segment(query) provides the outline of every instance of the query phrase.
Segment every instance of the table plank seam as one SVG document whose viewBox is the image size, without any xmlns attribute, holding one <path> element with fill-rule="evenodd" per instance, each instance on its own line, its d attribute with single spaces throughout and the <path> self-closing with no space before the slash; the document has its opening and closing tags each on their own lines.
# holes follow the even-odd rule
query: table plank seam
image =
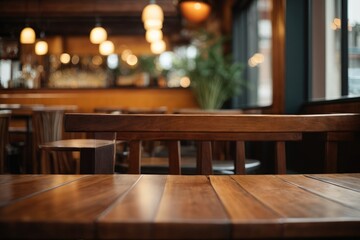
<svg viewBox="0 0 360 240">
<path fill-rule="evenodd" d="M 124 192 L 117 197 L 112 204 L 108 204 L 110 205 L 95 218 L 94 223 L 97 225 L 102 217 L 109 213 L 114 206 L 119 202 L 123 200 L 122 199 L 126 198 L 125 197 L 137 184 L 143 176 L 141 175 L 139 175 L 139 178 Z M 96 237 L 98 237 L 97 234 Z"/>
<path fill-rule="evenodd" d="M 279 220 L 283 219 L 285 217 L 283 216 L 279 213 L 273 209 L 269 206 L 265 204 L 264 203 L 264 202 L 259 199 L 248 191 L 242 186 L 241 185 L 240 183 L 233 178 L 233 176 L 231 176 L 231 179 L 247 194 L 252 198 L 258 202 L 263 206 L 268 209 L 273 213 L 278 216 L 279 216 Z"/>
<path fill-rule="evenodd" d="M 49 187 L 45 189 L 35 192 L 32 193 L 28 195 L 21 197 L 18 198 L 10 201 L 10 202 L 4 204 L 0 204 L 0 208 L 3 208 L 21 201 L 31 198 L 35 196 L 52 190 L 67 185 L 84 178 L 90 177 L 90 175 L 82 175 L 84 176 L 79 176 L 79 178 L 67 181 L 55 186 L 51 187 Z"/>
<path fill-rule="evenodd" d="M 342 205 L 342 206 L 356 210 L 360 210 L 360 209 L 357 208 L 349 205 L 347 205 L 339 201 L 337 201 L 331 198 L 329 198 L 317 192 L 302 186 L 301 185 L 290 181 L 286 179 L 278 178 L 280 179 L 287 183 L 288 183 L 291 185 L 298 187 L 298 188 L 307 192 L 315 195 L 322 198 L 335 203 Z M 338 187 L 345 188 L 334 184 L 331 184 Z M 320 181 L 321 180 L 314 178 L 310 178 L 312 179 Z M 328 182 L 321 181 L 321 182 L 328 183 Z M 308 176 L 304 175 L 302 176 L 306 177 Z M 350 190 L 352 189 L 347 189 Z"/>
<path fill-rule="evenodd" d="M 227 220 L 228 220 L 228 224 L 230 224 L 230 236 L 233 236 L 233 228 L 232 224 L 231 217 L 230 213 L 228 212 L 226 207 L 222 201 L 218 193 L 214 187 L 210 177 L 208 174 L 206 177 L 210 185 L 216 196 L 216 197 L 221 204 L 223 210 L 226 214 Z M 234 181 L 234 179 L 231 180 Z"/>
<path fill-rule="evenodd" d="M 332 181 L 326 179 L 320 178 L 316 176 L 312 175 L 307 175 L 307 174 L 303 176 L 310 178 L 326 183 L 330 184 L 343 188 L 353 191 L 358 192 L 360 192 L 360 190 L 355 189 L 347 186 L 346 185 L 338 184 Z"/>
<path fill-rule="evenodd" d="M 250 192 L 243 187 L 233 176 L 230 176 L 230 177 L 239 187 L 245 193 L 251 198 L 253 199 L 266 209 L 268 210 L 276 216 L 279 217 L 274 220 L 278 223 L 278 224 L 280 227 L 280 238 L 284 238 L 285 236 L 286 218 L 285 216 L 278 212 L 268 205 L 266 204 L 260 199 L 255 196 Z M 234 228 L 234 226 L 230 220 L 231 228 L 231 236 L 233 236 Z"/>
</svg>

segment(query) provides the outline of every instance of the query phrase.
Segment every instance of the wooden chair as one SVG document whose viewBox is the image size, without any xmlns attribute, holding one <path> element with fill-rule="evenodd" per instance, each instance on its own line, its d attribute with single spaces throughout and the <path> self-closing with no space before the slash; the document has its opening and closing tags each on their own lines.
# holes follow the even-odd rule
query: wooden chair
<svg viewBox="0 0 360 240">
<path fill-rule="evenodd" d="M 220 109 L 210 110 L 194 108 L 182 108 L 173 110 L 173 114 L 182 114 L 215 115 L 233 115 L 249 113 L 254 113 L 261 114 L 260 110 L 256 109 L 249 111 L 250 110 L 234 109 Z M 213 159 L 218 160 L 225 161 L 232 158 L 230 151 L 230 142 L 218 141 L 211 141 L 211 144 Z M 253 159 L 246 159 L 245 168 L 248 169 L 252 168 L 254 169 L 260 167 L 260 161 Z M 202 142 L 197 142 L 200 146 L 197 148 L 199 152 L 196 157 L 201 158 L 201 149 Z M 228 164 L 228 169 L 232 169 L 234 164 Z M 240 145 L 236 143 L 236 146 L 242 146 L 241 142 Z M 218 168 L 214 164 L 214 169 Z M 219 162 L 222 166 L 221 161 Z"/>
<path fill-rule="evenodd" d="M 33 109 L 32 119 L 33 139 L 33 169 L 34 173 L 38 173 L 39 171 L 42 173 L 47 173 L 52 172 L 56 173 L 63 172 L 73 172 L 76 166 L 71 154 L 59 154 L 54 152 L 48 153 L 44 153 L 40 150 L 39 145 L 48 142 L 60 140 L 62 139 L 63 127 L 63 118 L 65 110 L 61 108 L 55 108 L 47 109 L 41 108 L 39 109 Z M 40 159 L 40 165 L 38 164 Z"/>
<path fill-rule="evenodd" d="M 65 112 L 75 111 L 78 107 L 65 105 L 63 106 L 52 106 L 37 108 L 33 109 L 33 132 L 34 154 L 33 160 L 34 168 L 42 173 L 76 173 L 89 174 L 93 173 L 106 174 L 114 172 L 115 146 L 116 133 L 97 133 L 90 136 L 94 139 L 63 139 L 63 117 Z M 80 159 L 74 158 L 73 152 L 80 152 Z M 37 164 L 40 158 L 40 168 Z"/>
<path fill-rule="evenodd" d="M 62 140 L 64 136 L 63 125 L 63 117 L 65 112 L 74 112 L 78 107 L 74 105 L 55 105 L 51 106 L 45 106 L 37 107 L 32 109 L 33 154 L 32 161 L 34 174 L 39 172 L 44 173 L 76 173 L 78 168 L 78 164 L 71 152 L 42 151 L 39 147 L 44 143 Z"/>
<path fill-rule="evenodd" d="M 0 134 L 1 138 L 0 145 L 0 174 L 4 173 L 6 169 L 6 163 L 5 165 L 6 160 L 6 156 L 7 156 L 6 152 L 6 148 L 8 143 L 8 132 L 10 119 L 11 115 L 11 111 L 6 110 L 2 110 L 1 112 L 0 110 Z"/>
<path fill-rule="evenodd" d="M 98 107 L 94 109 L 95 114 L 96 113 L 118 114 L 163 114 L 167 113 L 168 109 L 166 106 L 161 106 L 159 107 Z M 143 142 L 142 147 L 145 152 L 147 152 L 150 157 L 154 157 L 154 152 L 155 146 L 160 144 L 153 141 L 145 141 L 147 142 Z M 118 142 L 118 146 L 123 146 L 118 148 L 122 149 L 120 150 L 122 154 L 127 153 L 127 147 L 128 149 L 126 142 L 120 141 L 122 142 Z"/>
<path fill-rule="evenodd" d="M 141 152 L 140 148 L 142 140 L 169 140 L 169 173 L 174 174 L 181 174 L 179 147 L 177 140 L 196 140 L 202 142 L 200 151 L 201 155 L 197 163 L 197 168 L 200 174 L 212 174 L 211 140 L 237 141 L 237 152 L 235 162 L 235 174 L 241 174 L 245 173 L 245 154 L 244 141 L 274 141 L 276 156 L 275 161 L 276 173 L 282 174 L 286 173 L 285 141 L 302 141 L 302 133 L 311 132 L 325 133 L 330 132 L 360 132 L 360 115 L 354 114 L 296 115 L 212 115 L 158 114 L 120 115 L 98 114 L 65 114 L 65 131 L 76 132 L 117 132 L 120 139 L 129 141 L 130 150 L 129 159 L 129 173 L 140 173 Z"/>
</svg>

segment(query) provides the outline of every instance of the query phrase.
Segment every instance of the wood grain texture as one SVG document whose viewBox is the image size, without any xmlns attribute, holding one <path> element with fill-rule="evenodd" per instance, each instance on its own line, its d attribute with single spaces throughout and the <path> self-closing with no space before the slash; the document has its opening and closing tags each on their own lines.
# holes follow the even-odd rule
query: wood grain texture
<svg viewBox="0 0 360 240">
<path fill-rule="evenodd" d="M 309 177 L 317 179 L 326 182 L 330 183 L 356 191 L 360 192 L 360 174 L 356 173 L 354 174 L 345 174 L 347 175 L 339 174 L 330 174 L 312 175 L 308 175 Z"/>
<path fill-rule="evenodd" d="M 112 238 L 114 239 L 118 238 L 131 239 L 153 239 L 153 226 L 163 193 L 167 176 L 158 176 L 144 175 L 139 180 L 135 186 L 123 197 L 117 201 L 109 211 L 99 218 L 98 223 L 99 228 L 98 235 L 99 238 Z"/>
<path fill-rule="evenodd" d="M 0 209 L 0 230 L 4 238 L 92 238 L 94 233 L 94 222 L 98 216 L 110 206 L 125 192 L 136 182 L 139 177 L 135 175 L 125 177 L 117 176 L 89 176 L 51 190 L 30 197 L 26 199 L 7 206 Z"/>
<path fill-rule="evenodd" d="M 256 238 L 263 237 L 274 238 L 281 237 L 282 233 L 282 228 L 279 224 L 282 217 L 253 196 L 243 188 L 233 179 L 227 176 L 210 176 L 210 180 L 212 185 L 224 206 L 231 220 L 234 225 L 232 229 L 232 237 L 236 239 L 245 236 L 249 238 L 256 237 Z M 251 222 L 251 225 L 247 224 Z"/>
<path fill-rule="evenodd" d="M 175 132 L 179 131 L 194 132 L 316 132 L 339 131 L 360 131 L 359 123 L 360 119 L 360 115 L 356 114 L 331 114 L 309 115 L 268 115 L 264 114 L 260 115 L 251 114 L 237 115 L 197 115 L 193 114 L 189 115 L 185 114 L 153 114 L 149 115 L 143 114 L 114 115 L 98 114 L 80 114 L 75 113 L 71 114 L 66 114 L 65 121 L 65 129 L 68 131 L 87 131 L 91 129 L 95 131 L 126 132 L 138 131 L 149 132 Z M 186 124 L 186 129 L 178 127 Z"/>
<path fill-rule="evenodd" d="M 226 212 L 206 176 L 180 176 L 173 175 L 168 176 L 161 202 L 157 213 L 154 234 L 155 238 L 164 239 L 212 239 L 229 238 L 229 221 Z"/>
<path fill-rule="evenodd" d="M 284 226 L 284 236 L 289 237 L 303 237 L 336 236 L 340 235 L 351 236 L 360 234 L 360 229 L 353 227 L 360 224 L 360 209 L 356 210 L 337 203 L 333 201 L 311 193 L 303 189 L 297 187 L 284 181 L 280 177 L 274 176 L 264 176 L 260 178 L 254 178 L 248 175 L 246 179 L 239 175 L 233 177 L 243 188 L 264 204 L 283 217 L 282 221 Z M 346 219 L 350 219 L 351 224 L 344 227 L 339 223 Z"/>
<path fill-rule="evenodd" d="M 88 149 L 99 148 L 104 146 L 113 145 L 114 141 L 109 140 L 93 139 L 67 139 L 65 140 L 61 140 L 53 142 L 47 142 L 39 145 L 39 148 L 44 150 L 51 151 L 55 150 L 60 151 L 77 151 L 83 149 Z"/>
<path fill-rule="evenodd" d="M 131 89 L 125 88 L 108 89 L 28 89 L 24 90 L 16 89 L 12 89 L 0 90 L 0 99 L 1 103 L 32 104 L 42 104 L 46 105 L 67 104 L 73 104 L 79 106 L 78 111 L 90 113 L 94 111 L 95 108 L 104 106 L 111 107 L 145 107 L 150 108 L 162 106 L 166 106 L 171 113 L 174 108 L 197 108 L 198 105 L 192 91 L 188 89 L 167 89 L 145 88 L 135 88 Z M 134 46 L 133 50 L 136 51 L 138 46 L 133 43 L 134 39 L 125 39 L 121 38 L 122 42 L 126 41 L 129 45 Z M 99 51 L 96 47 L 94 53 Z M 88 54 L 89 49 L 84 53 Z M 144 38 L 142 32 L 141 37 Z"/>
<path fill-rule="evenodd" d="M 290 175 L 286 176 L 278 176 L 285 181 L 295 185 L 302 189 L 315 194 L 334 201 L 346 206 L 347 206 L 356 210 L 360 210 L 360 192 L 355 191 L 338 186 L 317 180 L 317 179 L 300 175 Z"/>
<path fill-rule="evenodd" d="M 14 238 L 49 239 L 241 239 L 320 238 L 345 238 L 356 239 L 360 237 L 360 209 L 358 201 L 360 192 L 348 187 L 356 184 L 360 178 L 360 174 L 325 174 L 320 175 L 250 175 L 204 176 L 194 175 L 190 176 L 168 175 L 66 175 L 0 175 L 0 192 L 13 191 L 7 203 L 0 207 L 0 239 Z"/>
<path fill-rule="evenodd" d="M 54 176 L 42 175 L 36 175 L 36 177 L 33 175 L 22 175 L 18 176 L 10 175 L 6 175 L 1 178 L 1 182 L 0 207 L 8 204 L 12 202 L 32 196 L 48 190 L 68 183 L 81 178 L 81 176 L 67 175 L 58 175 Z"/>
</svg>

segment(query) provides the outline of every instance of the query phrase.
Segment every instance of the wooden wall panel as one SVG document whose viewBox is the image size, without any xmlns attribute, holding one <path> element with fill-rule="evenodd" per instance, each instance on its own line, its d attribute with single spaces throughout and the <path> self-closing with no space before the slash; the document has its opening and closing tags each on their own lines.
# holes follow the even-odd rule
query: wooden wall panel
<svg viewBox="0 0 360 240">
<path fill-rule="evenodd" d="M 94 108 L 99 107 L 130 107 L 147 108 L 165 106 L 168 108 L 169 112 L 176 108 L 194 108 L 198 107 L 195 98 L 189 89 L 92 89 L 58 89 L 54 90 L 48 89 L 44 89 L 40 90 L 4 90 L 0 91 L 0 103 L 36 104 L 55 105 L 77 105 L 79 108 L 79 112 L 93 112 Z"/>
</svg>

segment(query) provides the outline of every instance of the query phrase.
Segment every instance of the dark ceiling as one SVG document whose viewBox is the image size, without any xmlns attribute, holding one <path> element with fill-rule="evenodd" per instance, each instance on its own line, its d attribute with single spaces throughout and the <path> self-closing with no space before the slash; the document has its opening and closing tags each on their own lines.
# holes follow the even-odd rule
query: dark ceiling
<svg viewBox="0 0 360 240">
<path fill-rule="evenodd" d="M 18 37 L 22 28 L 27 24 L 34 28 L 37 33 L 44 31 L 47 36 L 56 35 L 87 35 L 94 26 L 98 17 L 102 26 L 107 30 L 109 35 L 139 35 L 145 33 L 141 19 L 141 13 L 144 7 L 149 4 L 149 0 L 50 0 L 0 0 L 0 37 Z M 162 7 L 164 12 L 164 18 L 163 33 L 169 35 L 179 32 L 182 27 L 180 14 L 177 7 L 176 0 L 157 0 L 156 3 Z"/>
</svg>

